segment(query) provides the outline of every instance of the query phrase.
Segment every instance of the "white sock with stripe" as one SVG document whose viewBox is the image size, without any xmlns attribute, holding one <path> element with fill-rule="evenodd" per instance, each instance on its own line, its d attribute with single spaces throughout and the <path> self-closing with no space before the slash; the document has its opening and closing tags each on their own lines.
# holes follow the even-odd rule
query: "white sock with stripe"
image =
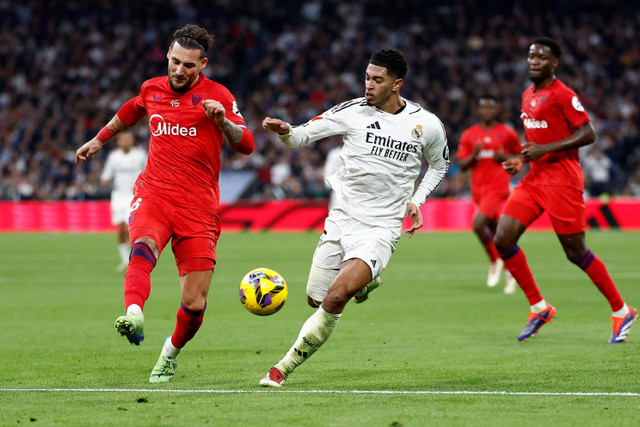
<svg viewBox="0 0 640 427">
<path fill-rule="evenodd" d="M 274 366 L 285 376 L 292 372 L 295 368 L 301 364 L 316 351 L 320 346 L 326 342 L 335 328 L 341 315 L 329 313 L 319 307 L 313 315 L 304 323 L 294 344 L 287 353 L 283 359 Z"/>
</svg>

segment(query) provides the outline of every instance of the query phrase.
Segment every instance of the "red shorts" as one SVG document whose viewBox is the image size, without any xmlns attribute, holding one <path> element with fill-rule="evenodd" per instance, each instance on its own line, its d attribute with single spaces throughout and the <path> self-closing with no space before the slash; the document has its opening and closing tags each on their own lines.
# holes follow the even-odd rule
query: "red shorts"
<svg viewBox="0 0 640 427">
<path fill-rule="evenodd" d="M 473 200 L 476 210 L 482 213 L 492 220 L 497 219 L 501 204 L 508 198 L 510 192 L 497 192 L 473 192 L 472 194 Z"/>
<path fill-rule="evenodd" d="M 573 234 L 586 232 L 585 205 L 582 192 L 574 188 L 561 186 L 551 186 L 535 187 L 520 183 L 514 190 L 509 197 L 502 213 L 518 219 L 526 228 L 546 210 L 549 214 L 555 234 Z"/>
<path fill-rule="evenodd" d="M 150 238 L 157 244 L 160 254 L 171 238 L 173 254 L 181 277 L 192 271 L 200 271 L 213 270 L 216 262 L 216 247 L 220 232 L 220 221 L 216 215 L 207 211 L 175 206 L 162 199 L 152 197 L 147 194 L 140 197 L 137 193 L 132 200 L 129 221 L 129 231 L 130 241 L 133 242 L 142 237 Z"/>
</svg>

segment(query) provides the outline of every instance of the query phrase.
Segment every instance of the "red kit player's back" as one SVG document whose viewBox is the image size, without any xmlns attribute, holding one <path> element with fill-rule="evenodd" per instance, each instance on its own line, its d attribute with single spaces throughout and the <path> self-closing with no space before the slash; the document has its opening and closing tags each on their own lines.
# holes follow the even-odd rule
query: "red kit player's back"
<svg viewBox="0 0 640 427">
<path fill-rule="evenodd" d="M 522 118 L 525 131 L 525 141 L 541 144 L 548 144 L 562 140 L 570 136 L 579 128 L 589 122 L 589 118 L 574 91 L 557 79 L 550 85 L 535 92 L 532 85 L 522 95 Z M 583 190 L 583 177 L 579 161 L 578 148 L 547 154 L 535 161 L 531 162 L 531 170 L 522 181 L 536 185 L 567 185 L 581 191 Z"/>
<path fill-rule="evenodd" d="M 201 75 L 196 85 L 183 94 L 172 90 L 166 77 L 160 77 L 148 80 L 141 87 L 140 95 L 135 98 L 135 106 L 139 112 L 146 111 L 149 118 L 149 155 L 146 169 L 140 176 L 136 185 L 136 194 L 143 195 L 150 191 L 168 200 L 174 205 L 217 212 L 219 201 L 219 189 L 218 180 L 220 169 L 220 157 L 223 140 L 222 132 L 215 122 L 206 116 L 202 101 L 208 99 L 218 100 L 225 108 L 227 118 L 235 124 L 245 126 L 244 120 L 240 115 L 233 95 L 223 86 Z"/>
</svg>

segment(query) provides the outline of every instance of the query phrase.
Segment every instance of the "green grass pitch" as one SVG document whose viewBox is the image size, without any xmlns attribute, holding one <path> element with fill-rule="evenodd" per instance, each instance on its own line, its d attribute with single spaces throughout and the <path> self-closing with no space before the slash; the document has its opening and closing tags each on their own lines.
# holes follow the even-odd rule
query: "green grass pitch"
<svg viewBox="0 0 640 427">
<path fill-rule="evenodd" d="M 486 288 L 487 261 L 472 233 L 426 233 L 402 239 L 383 276 L 384 284 L 362 305 L 349 304 L 330 341 L 288 378 L 283 392 L 258 388 L 258 381 L 290 346 L 312 309 L 306 305 L 305 288 L 307 273 L 318 236 L 313 233 L 289 234 L 223 234 L 218 246 L 218 261 L 203 327 L 181 355 L 176 376 L 171 384 L 153 385 L 147 382 L 164 338 L 172 332 L 179 301 L 177 270 L 168 247 L 152 275 L 152 292 L 146 307 L 146 339 L 140 347 L 131 346 L 113 330 L 113 320 L 122 313 L 122 274 L 115 273 L 117 254 L 113 235 L 0 234 L 0 425 L 164 425 L 418 426 L 429 425 L 637 425 L 640 415 L 640 325 L 632 330 L 627 344 L 609 345 L 610 307 L 581 270 L 567 261 L 554 234 L 526 233 L 521 242 L 545 298 L 559 310 L 556 319 L 533 338 L 520 344 L 515 338 L 525 325 L 529 305 L 519 289 L 516 295 L 503 295 L 501 287 Z M 640 309 L 640 233 L 592 232 L 587 235 L 588 246 L 605 261 L 625 300 Z M 240 279 L 249 269 L 261 266 L 273 267 L 288 280 L 289 298 L 281 312 L 269 317 L 254 316 L 240 305 L 237 288 Z M 454 394 L 461 391 L 498 393 Z M 12 391 L 8 389 L 43 389 L 39 391 Z M 383 391 L 388 393 L 360 393 L 356 391 Z"/>
</svg>

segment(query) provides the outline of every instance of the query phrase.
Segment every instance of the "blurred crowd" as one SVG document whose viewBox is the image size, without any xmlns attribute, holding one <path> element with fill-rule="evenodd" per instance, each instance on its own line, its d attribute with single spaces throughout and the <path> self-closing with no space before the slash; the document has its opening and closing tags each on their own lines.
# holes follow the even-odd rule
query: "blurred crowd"
<svg viewBox="0 0 640 427">
<path fill-rule="evenodd" d="M 82 200 L 108 197 L 108 189 L 101 187 L 98 179 L 108 152 L 116 144 L 108 143 L 95 161 L 74 165 L 75 150 L 98 132 L 124 102 L 137 94 L 144 79 L 166 74 L 166 53 L 173 31 L 188 22 L 204 26 L 217 37 L 206 70 L 207 76 L 227 86 L 236 97 L 242 113 L 255 136 L 256 150 L 252 156 L 241 156 L 226 148 L 223 152 L 223 171 L 252 170 L 256 178 L 241 197 L 250 198 L 317 198 L 329 196 L 322 177 L 326 154 L 341 142 L 337 138 L 297 150 L 287 148 L 259 125 L 265 116 L 278 117 L 297 125 L 340 102 L 363 95 L 364 73 L 370 54 L 379 47 L 397 47 L 405 53 L 410 66 L 401 94 L 440 116 L 446 127 L 452 154 L 464 129 L 477 121 L 474 104 L 480 94 L 490 93 L 502 100 L 501 120 L 523 132 L 519 117 L 520 95 L 528 85 L 525 57 L 531 40 L 542 35 L 555 38 L 564 50 L 557 76 L 576 91 L 589 112 L 598 133 L 597 143 L 581 149 L 587 196 L 611 195 L 640 196 L 639 98 L 640 94 L 640 7 L 623 1 L 447 2 L 360 0 L 263 0 L 259 1 L 151 0 L 143 2 L 64 0 L 0 2 L 0 200 Z M 452 156 L 452 167 L 437 197 L 467 197 L 469 176 L 460 172 Z M 139 146 L 148 143 L 148 130 L 143 123 L 134 128 Z"/>
</svg>

